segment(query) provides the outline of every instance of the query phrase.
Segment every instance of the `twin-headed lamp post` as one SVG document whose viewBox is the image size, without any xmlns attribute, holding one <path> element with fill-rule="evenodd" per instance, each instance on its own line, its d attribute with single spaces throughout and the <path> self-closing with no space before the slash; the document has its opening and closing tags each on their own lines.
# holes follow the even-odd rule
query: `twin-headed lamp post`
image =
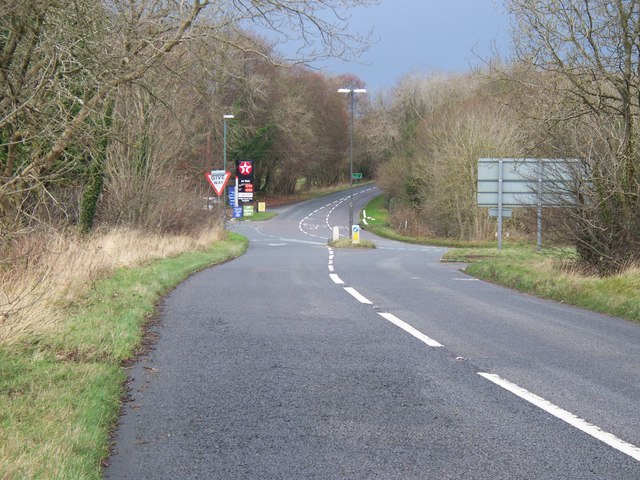
<svg viewBox="0 0 640 480">
<path fill-rule="evenodd" d="M 349 163 L 350 167 L 349 171 L 350 187 L 349 210 L 349 237 L 352 238 L 353 216 L 353 137 L 354 115 L 354 94 L 362 93 L 366 93 L 366 89 L 359 89 L 342 88 L 338 89 L 338 93 L 347 93 L 350 97 L 350 129 L 349 127 L 350 144 Z"/>
</svg>

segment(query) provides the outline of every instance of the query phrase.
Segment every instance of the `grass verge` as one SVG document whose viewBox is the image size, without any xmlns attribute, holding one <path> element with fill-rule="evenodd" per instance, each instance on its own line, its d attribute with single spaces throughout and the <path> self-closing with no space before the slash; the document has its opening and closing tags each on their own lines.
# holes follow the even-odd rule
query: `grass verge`
<svg viewBox="0 0 640 480">
<path fill-rule="evenodd" d="M 141 267 L 119 269 L 112 275 L 97 281 L 90 292 L 66 307 L 62 326 L 54 331 L 37 333 L 26 336 L 19 342 L 0 346 L 0 443 L 0 478 L 67 478 L 98 479 L 102 477 L 102 463 L 109 451 L 109 433 L 117 419 L 126 376 L 121 364 L 134 356 L 142 341 L 145 323 L 154 314 L 156 302 L 173 287 L 197 270 L 236 257 L 245 251 L 247 240 L 230 232 L 226 238 L 205 249 L 181 254 L 175 257 L 152 261 Z"/>
<path fill-rule="evenodd" d="M 601 277 L 586 275 L 575 267 L 575 253 L 566 250 L 559 254 L 556 249 L 537 253 L 533 247 L 519 247 L 510 253 L 480 258 L 483 252 L 466 252 L 465 256 L 473 261 L 465 270 L 470 275 L 528 293 L 602 313 L 640 322 L 640 268 L 630 268 L 619 274 L 608 277 Z"/>
<path fill-rule="evenodd" d="M 354 243 L 348 238 L 342 238 L 336 241 L 330 241 L 329 246 L 336 248 L 347 248 L 362 249 L 366 249 L 377 248 L 374 242 L 365 239 L 361 239 L 359 243 Z"/>
<path fill-rule="evenodd" d="M 265 212 L 254 212 L 254 214 L 250 216 L 242 217 L 241 221 L 263 221 L 271 219 L 277 216 L 277 212 L 267 211 Z"/>
</svg>

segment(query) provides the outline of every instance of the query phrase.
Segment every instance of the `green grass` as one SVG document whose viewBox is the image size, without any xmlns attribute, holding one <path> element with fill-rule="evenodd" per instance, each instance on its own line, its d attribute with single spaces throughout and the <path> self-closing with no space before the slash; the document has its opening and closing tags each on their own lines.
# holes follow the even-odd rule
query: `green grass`
<svg viewBox="0 0 640 480">
<path fill-rule="evenodd" d="M 161 297 L 192 273 L 207 266 L 225 261 L 243 253 L 247 245 L 246 239 L 230 233 L 227 239 L 216 243 L 208 249 L 152 262 L 143 267 L 118 270 L 114 275 L 97 282 L 90 293 L 69 308 L 65 325 L 61 330 L 48 336 L 31 337 L 19 344 L 0 348 L 0 479 L 24 478 L 101 479 L 101 463 L 108 455 L 110 431 L 117 420 L 126 377 L 122 363 L 135 356 L 143 337 L 145 324 L 154 314 L 156 304 Z"/>
<path fill-rule="evenodd" d="M 241 221 L 263 221 L 271 219 L 277 216 L 277 212 L 265 211 L 267 212 L 257 212 L 257 211 L 251 216 L 242 217 Z"/>
<path fill-rule="evenodd" d="M 577 256 L 575 250 L 570 248 L 556 249 L 544 249 L 538 253 L 534 246 L 510 245 L 500 251 L 496 249 L 457 249 L 447 252 L 443 257 L 443 261 L 469 263 L 465 271 L 473 276 L 524 292 L 591 310 L 640 322 L 640 269 L 630 269 L 620 274 L 606 278 L 586 275 L 577 268 Z"/>
<path fill-rule="evenodd" d="M 366 219 L 360 220 L 362 225 L 366 225 L 368 229 L 388 226 L 389 214 L 388 210 L 384 206 L 384 196 L 380 195 L 371 200 L 364 208 L 362 213 L 366 214 Z M 366 223 L 363 221 L 366 220 Z"/>
<path fill-rule="evenodd" d="M 606 277 L 588 276 L 575 269 L 575 253 L 566 250 L 564 256 L 555 250 L 549 250 L 538 253 L 531 247 L 528 252 L 523 250 L 513 255 L 501 255 L 474 260 L 465 270 L 470 275 L 538 296 L 577 306 L 594 311 L 640 322 L 640 269 L 633 268 L 614 276 Z"/>
<path fill-rule="evenodd" d="M 445 253 L 442 258 L 442 262 L 454 262 L 471 263 L 484 260 L 498 259 L 512 261 L 525 261 L 540 258 L 540 255 L 551 258 L 557 258 L 561 260 L 575 260 L 575 250 L 571 249 L 545 249 L 541 252 L 537 252 L 533 245 L 520 242 L 505 242 L 502 249 L 498 250 L 495 243 L 489 246 L 473 247 L 468 246 L 455 248 Z"/>
<path fill-rule="evenodd" d="M 342 238 L 336 241 L 330 241 L 329 246 L 336 248 L 358 248 L 362 249 L 373 248 L 377 248 L 374 242 L 365 239 L 361 239 L 359 243 L 354 243 L 348 238 Z"/>
</svg>

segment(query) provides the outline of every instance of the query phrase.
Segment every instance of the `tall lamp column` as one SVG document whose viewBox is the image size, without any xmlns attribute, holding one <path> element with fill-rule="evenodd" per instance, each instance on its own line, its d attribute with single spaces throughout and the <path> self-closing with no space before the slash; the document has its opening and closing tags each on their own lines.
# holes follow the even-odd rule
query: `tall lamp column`
<svg viewBox="0 0 640 480">
<path fill-rule="evenodd" d="M 223 171 L 226 172 L 227 170 L 227 120 L 235 118 L 233 114 L 224 114 L 223 117 Z M 223 194 L 223 228 L 226 229 L 226 222 L 227 218 L 226 203 L 227 196 L 226 194 L 227 188 L 225 187 Z"/>
<path fill-rule="evenodd" d="M 338 93 L 347 93 L 350 98 L 350 120 L 349 135 L 350 139 L 349 162 L 350 197 L 349 198 L 349 237 L 352 238 L 353 216 L 353 139 L 354 117 L 354 94 L 359 93 L 366 93 L 366 89 L 357 89 L 342 88 L 338 89 Z"/>
</svg>

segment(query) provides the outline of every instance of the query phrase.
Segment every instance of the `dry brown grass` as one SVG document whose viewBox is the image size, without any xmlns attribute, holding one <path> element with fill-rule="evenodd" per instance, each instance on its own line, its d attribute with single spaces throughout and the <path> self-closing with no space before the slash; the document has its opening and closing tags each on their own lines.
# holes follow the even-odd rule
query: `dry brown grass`
<svg viewBox="0 0 640 480">
<path fill-rule="evenodd" d="M 52 331 L 58 326 L 62 317 L 61 309 L 91 289 L 95 281 L 118 268 L 138 265 L 156 258 L 174 256 L 186 251 L 205 247 L 221 237 L 220 229 L 209 228 L 192 235 L 178 235 L 156 234 L 132 229 L 119 229 L 96 233 L 88 237 L 70 233 L 32 233 L 21 238 L 4 251 L 0 260 L 0 344 L 9 344 L 18 341 L 26 334 L 39 334 Z"/>
</svg>

